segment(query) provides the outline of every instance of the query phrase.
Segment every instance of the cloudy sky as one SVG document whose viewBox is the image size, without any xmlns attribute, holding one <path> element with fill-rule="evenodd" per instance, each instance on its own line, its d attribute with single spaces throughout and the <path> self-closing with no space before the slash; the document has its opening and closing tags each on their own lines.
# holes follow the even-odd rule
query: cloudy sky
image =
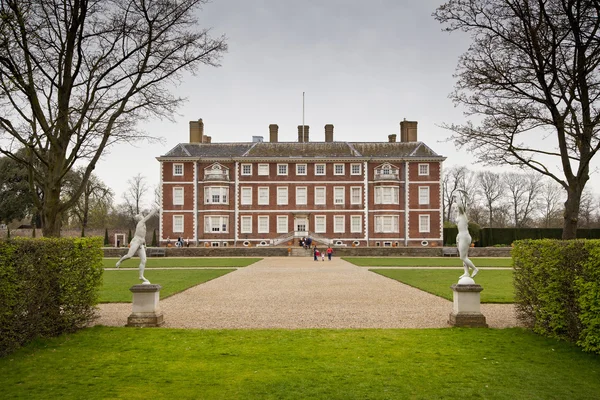
<svg viewBox="0 0 600 400">
<path fill-rule="evenodd" d="M 466 152 L 458 152 L 452 143 L 445 142 L 450 133 L 438 126 L 445 122 L 464 122 L 462 111 L 456 108 L 448 98 L 454 83 L 452 76 L 459 56 L 468 48 L 470 41 L 466 34 L 442 32 L 441 25 L 430 16 L 443 0 L 302 0 L 213 0 L 198 14 L 202 27 L 212 27 L 214 36 L 226 34 L 230 51 L 223 57 L 221 68 L 202 67 L 195 76 L 186 76 L 182 85 L 173 90 L 188 100 L 173 121 L 154 121 L 141 127 L 148 133 L 165 139 L 162 145 L 141 143 L 136 147 L 126 144 L 114 146 L 98 165 L 96 172 L 116 193 L 116 200 L 120 201 L 130 178 L 141 172 L 151 187 L 159 183 L 159 164 L 155 157 L 162 155 L 179 143 L 189 141 L 189 120 L 203 119 L 206 133 L 215 142 L 251 141 L 254 134 L 268 138 L 268 124 L 279 124 L 279 141 L 297 141 L 297 126 L 302 123 L 302 93 L 305 92 L 305 123 L 310 126 L 310 139 L 324 142 L 324 124 L 334 124 L 334 141 L 387 141 L 387 134 L 398 133 L 401 119 L 418 120 L 418 137 L 438 153 L 447 157 L 446 165 L 471 165 L 473 161 Z"/>
</svg>

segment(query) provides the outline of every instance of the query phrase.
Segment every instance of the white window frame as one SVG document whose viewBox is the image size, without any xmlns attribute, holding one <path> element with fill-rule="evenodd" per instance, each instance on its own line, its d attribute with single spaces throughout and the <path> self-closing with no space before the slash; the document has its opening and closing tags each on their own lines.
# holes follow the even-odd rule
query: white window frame
<svg viewBox="0 0 600 400">
<path fill-rule="evenodd" d="M 315 233 L 326 233 L 326 226 L 327 228 L 326 221 L 326 216 L 324 215 L 316 215 L 314 218 L 314 227 Z"/>
<path fill-rule="evenodd" d="M 258 221 L 257 228 L 257 232 L 260 233 L 269 233 L 269 216 L 257 216 Z"/>
<path fill-rule="evenodd" d="M 184 164 L 182 163 L 174 163 L 173 166 L 173 176 L 183 176 L 184 174 Z M 179 167 L 181 170 L 180 172 L 176 171 L 178 170 Z"/>
<path fill-rule="evenodd" d="M 430 173 L 430 168 L 429 164 L 425 163 L 421 163 L 419 164 L 418 165 L 418 175 L 421 176 L 428 176 Z"/>
<path fill-rule="evenodd" d="M 258 193 L 258 197 L 257 202 L 258 205 L 269 205 L 270 200 L 269 195 L 270 195 L 269 191 L 269 187 L 258 187 L 257 189 Z"/>
<path fill-rule="evenodd" d="M 336 163 L 338 164 L 334 164 L 334 175 L 336 175 L 340 176 L 345 175 L 345 164 L 344 164 Z M 342 171 L 338 172 L 338 168 L 342 169 L 340 170 Z"/>
<path fill-rule="evenodd" d="M 362 164 L 357 163 L 353 163 L 352 165 L 351 163 L 351 175 L 361 175 L 362 173 Z M 355 168 L 358 168 L 358 171 L 355 172 Z"/>
<path fill-rule="evenodd" d="M 375 233 L 395 233 L 399 232 L 399 223 L 398 225 L 399 217 L 396 215 L 379 215 L 375 217 Z"/>
<path fill-rule="evenodd" d="M 350 188 L 351 200 L 351 204 L 362 204 L 362 187 L 360 186 L 355 186 L 357 187 L 352 187 Z"/>
<path fill-rule="evenodd" d="M 362 231 L 362 224 L 363 216 L 359 215 L 358 216 L 354 215 L 355 216 L 351 216 L 351 233 L 361 233 Z"/>
<path fill-rule="evenodd" d="M 399 204 L 399 186 L 375 186 L 375 204 Z M 386 193 L 388 191 L 391 193 Z"/>
<path fill-rule="evenodd" d="M 296 175 L 304 176 L 307 175 L 307 164 L 296 164 Z M 304 171 L 303 174 L 300 170 L 303 166 Z"/>
<path fill-rule="evenodd" d="M 240 219 L 240 233 L 247 234 L 252 233 L 252 216 L 241 216 Z"/>
<path fill-rule="evenodd" d="M 173 205 L 184 205 L 184 188 L 182 187 L 173 187 Z"/>
<path fill-rule="evenodd" d="M 252 205 L 252 187 L 241 187 L 240 190 L 240 204 L 243 205 Z"/>
<path fill-rule="evenodd" d="M 343 215 L 335 215 L 334 218 L 334 233 L 345 233 L 345 216 Z"/>
<path fill-rule="evenodd" d="M 326 203 L 326 187 L 324 186 L 318 186 L 314 188 L 314 204 L 317 205 L 325 205 Z M 318 195 L 322 192 L 322 200 L 320 200 Z"/>
<path fill-rule="evenodd" d="M 418 189 L 418 204 L 421 205 L 426 205 L 430 204 L 430 190 L 429 186 L 419 186 Z"/>
<path fill-rule="evenodd" d="M 322 163 L 317 163 L 319 164 L 315 164 L 315 169 L 314 174 L 317 176 L 322 176 L 326 175 L 326 164 Z M 318 171 L 321 166 L 323 170 L 322 173 L 319 173 Z"/>
<path fill-rule="evenodd" d="M 252 174 L 252 164 L 244 163 L 240 165 L 240 172 L 242 176 L 251 176 Z"/>
<path fill-rule="evenodd" d="M 260 176 L 269 176 L 269 164 L 258 164 L 257 169 L 257 174 Z"/>
<path fill-rule="evenodd" d="M 277 216 L 277 233 L 288 233 L 289 229 L 289 227 L 288 216 Z M 283 229 L 284 224 L 285 225 L 285 229 Z"/>
<path fill-rule="evenodd" d="M 229 229 L 229 216 L 217 215 L 205 215 L 204 222 L 204 233 L 228 233 Z M 214 225 L 217 225 L 214 231 L 212 221 L 219 221 Z M 222 227 L 225 225 L 225 228 Z"/>
<path fill-rule="evenodd" d="M 288 174 L 288 164 L 287 164 L 281 163 L 283 164 L 277 164 L 277 175 L 280 176 L 287 176 Z"/>
<path fill-rule="evenodd" d="M 426 214 L 420 214 L 419 217 L 419 233 L 429 233 L 431 230 L 431 224 L 430 226 L 431 219 L 430 215 Z"/>
<path fill-rule="evenodd" d="M 229 186 L 205 186 L 204 191 L 204 204 L 229 204 Z M 213 196 L 219 196 L 219 201 L 213 201 Z M 225 198 L 225 200 L 222 199 Z"/>
<path fill-rule="evenodd" d="M 172 224 L 173 222 L 173 233 L 183 233 L 184 231 L 184 216 L 182 215 L 173 215 Z"/>
<path fill-rule="evenodd" d="M 282 186 L 278 187 L 277 188 L 277 205 L 287 205 L 289 201 L 288 192 L 288 188 L 287 186 L 281 187 Z"/>
<path fill-rule="evenodd" d="M 333 188 L 334 198 L 334 205 L 341 205 L 345 204 L 345 187 L 343 186 L 337 186 Z"/>
<path fill-rule="evenodd" d="M 296 187 L 296 205 L 307 205 L 308 188 L 305 186 L 299 186 L 301 187 Z M 300 193 L 303 192 L 303 194 Z"/>
</svg>

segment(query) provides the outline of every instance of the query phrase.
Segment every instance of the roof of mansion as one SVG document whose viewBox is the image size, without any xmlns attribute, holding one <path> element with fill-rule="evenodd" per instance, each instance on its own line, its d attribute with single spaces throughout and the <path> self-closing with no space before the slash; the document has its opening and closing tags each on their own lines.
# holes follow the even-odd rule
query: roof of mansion
<svg viewBox="0 0 600 400">
<path fill-rule="evenodd" d="M 240 143 L 181 143 L 157 159 L 187 158 L 196 159 L 219 159 L 223 158 L 252 159 L 311 158 L 315 159 L 336 158 L 342 159 L 357 158 L 398 159 L 423 158 L 445 160 L 443 156 L 439 155 L 422 142 L 310 142 L 306 143 L 294 142 L 244 142 Z"/>
</svg>

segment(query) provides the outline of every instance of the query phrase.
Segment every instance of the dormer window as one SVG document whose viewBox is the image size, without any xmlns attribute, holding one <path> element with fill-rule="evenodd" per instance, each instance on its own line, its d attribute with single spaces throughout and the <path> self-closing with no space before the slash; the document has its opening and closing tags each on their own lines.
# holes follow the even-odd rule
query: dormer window
<svg viewBox="0 0 600 400">
<path fill-rule="evenodd" d="M 386 163 L 375 169 L 375 179 L 395 180 L 399 180 L 399 169 L 390 164 Z"/>
<path fill-rule="evenodd" d="M 206 168 L 205 171 L 205 180 L 220 181 L 229 181 L 229 170 L 218 163 L 213 165 Z"/>
</svg>

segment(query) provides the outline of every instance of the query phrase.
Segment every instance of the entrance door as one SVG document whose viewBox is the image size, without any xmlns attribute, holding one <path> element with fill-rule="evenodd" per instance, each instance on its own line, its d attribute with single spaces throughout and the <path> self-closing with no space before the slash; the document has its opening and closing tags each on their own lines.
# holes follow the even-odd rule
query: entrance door
<svg viewBox="0 0 600 400">
<path fill-rule="evenodd" d="M 295 228 L 296 232 L 307 232 L 308 230 L 308 219 L 305 217 L 300 217 L 295 218 Z"/>
</svg>

